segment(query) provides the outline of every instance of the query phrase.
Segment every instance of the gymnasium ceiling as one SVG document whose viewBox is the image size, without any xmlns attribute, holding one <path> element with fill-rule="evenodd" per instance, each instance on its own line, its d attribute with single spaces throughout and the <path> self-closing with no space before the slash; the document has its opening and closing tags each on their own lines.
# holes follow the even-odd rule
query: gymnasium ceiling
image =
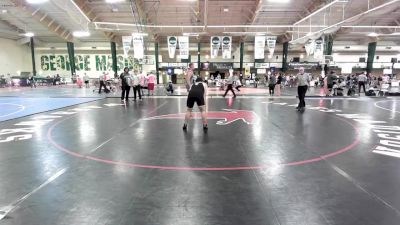
<svg viewBox="0 0 400 225">
<path fill-rule="evenodd" d="M 121 42 L 121 36 L 129 35 L 133 32 L 143 32 L 148 34 L 146 41 L 153 41 L 166 42 L 166 37 L 170 35 L 191 35 L 191 42 L 209 42 L 209 37 L 213 35 L 224 35 L 233 36 L 233 41 L 237 43 L 241 41 L 252 41 L 255 35 L 259 33 L 278 36 L 278 42 L 290 41 L 295 45 L 303 45 L 309 38 L 317 38 L 324 34 L 334 35 L 336 41 L 362 44 L 375 40 L 386 41 L 400 44 L 400 0 L 123 0 L 117 3 L 108 3 L 104 0 L 49 0 L 45 3 L 31 4 L 24 0 L 0 0 L 0 37 L 18 40 L 22 43 L 27 40 L 23 33 L 33 32 L 38 43 L 53 43 L 71 41 L 78 42 L 103 42 L 112 41 Z M 73 31 L 90 31 L 90 37 L 74 37 Z"/>
</svg>

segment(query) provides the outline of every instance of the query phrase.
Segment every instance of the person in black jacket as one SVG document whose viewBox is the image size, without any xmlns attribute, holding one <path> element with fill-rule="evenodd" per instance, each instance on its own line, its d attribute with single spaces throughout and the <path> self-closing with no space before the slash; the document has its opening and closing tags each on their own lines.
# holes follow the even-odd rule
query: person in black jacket
<svg viewBox="0 0 400 225">
<path fill-rule="evenodd" d="M 124 71 L 120 76 L 121 84 L 122 93 L 121 94 L 121 101 L 125 101 L 128 102 L 129 94 L 131 86 L 132 79 L 130 74 L 129 73 L 129 68 L 125 66 Z"/>
<path fill-rule="evenodd" d="M 275 90 L 274 93 L 276 93 L 277 96 L 280 96 L 281 95 L 281 91 L 282 77 L 281 73 L 280 72 L 276 78 Z"/>
</svg>

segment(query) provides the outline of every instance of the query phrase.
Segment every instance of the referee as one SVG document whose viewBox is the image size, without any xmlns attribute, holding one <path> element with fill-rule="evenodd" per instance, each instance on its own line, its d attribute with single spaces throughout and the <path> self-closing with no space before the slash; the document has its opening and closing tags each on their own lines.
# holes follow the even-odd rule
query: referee
<svg viewBox="0 0 400 225">
<path fill-rule="evenodd" d="M 300 67 L 299 69 L 299 73 L 298 73 L 296 78 L 298 83 L 298 94 L 299 102 L 298 107 L 295 108 L 299 111 L 304 111 L 305 109 L 306 104 L 305 103 L 305 97 L 308 87 L 310 80 L 308 74 L 304 73 L 304 67 Z"/>
</svg>

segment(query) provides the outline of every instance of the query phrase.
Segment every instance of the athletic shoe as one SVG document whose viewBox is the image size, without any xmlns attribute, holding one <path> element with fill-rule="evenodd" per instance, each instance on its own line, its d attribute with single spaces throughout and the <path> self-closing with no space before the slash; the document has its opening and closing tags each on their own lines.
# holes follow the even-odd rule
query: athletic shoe
<svg viewBox="0 0 400 225">
<path fill-rule="evenodd" d="M 184 124 L 182 129 L 186 131 L 187 129 L 187 124 Z"/>
</svg>

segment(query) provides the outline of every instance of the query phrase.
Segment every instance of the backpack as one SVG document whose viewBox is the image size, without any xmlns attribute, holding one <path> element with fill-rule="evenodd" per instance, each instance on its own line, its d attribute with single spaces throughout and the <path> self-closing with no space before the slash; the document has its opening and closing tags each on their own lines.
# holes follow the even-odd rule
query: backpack
<svg viewBox="0 0 400 225">
<path fill-rule="evenodd" d="M 124 78 L 125 83 L 127 86 L 131 86 L 132 83 L 132 79 L 130 75 L 125 75 Z"/>
</svg>

